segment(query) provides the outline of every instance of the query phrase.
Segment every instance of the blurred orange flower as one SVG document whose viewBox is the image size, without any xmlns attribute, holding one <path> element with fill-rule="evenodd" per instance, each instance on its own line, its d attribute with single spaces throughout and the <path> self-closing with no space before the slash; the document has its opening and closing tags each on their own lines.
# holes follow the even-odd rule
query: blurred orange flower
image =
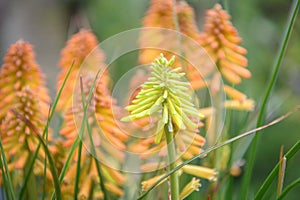
<svg viewBox="0 0 300 200">
<path fill-rule="evenodd" d="M 29 86 L 32 91 L 34 91 L 34 95 L 38 97 L 37 98 L 38 104 L 44 104 L 41 106 L 48 106 L 50 99 L 48 95 L 48 91 L 45 86 L 44 75 L 41 73 L 40 68 L 35 59 L 35 54 L 34 54 L 32 45 L 19 39 L 15 44 L 11 45 L 7 51 L 6 55 L 4 58 L 4 63 L 0 70 L 0 100 L 1 98 L 0 107 L 0 121 L 4 118 L 9 109 L 13 108 L 15 104 L 15 100 L 17 93 L 21 91 L 24 87 Z M 47 116 L 48 111 L 46 111 Z"/>
<path fill-rule="evenodd" d="M 237 30 L 235 29 L 230 21 L 230 15 L 226 11 L 222 9 L 221 5 L 216 4 L 213 9 L 206 11 L 206 16 L 204 28 L 204 32 L 199 36 L 199 42 L 206 50 L 215 63 L 219 70 L 226 80 L 232 84 L 239 84 L 243 78 L 250 78 L 252 73 L 246 68 L 248 64 L 247 58 L 245 56 L 247 51 L 244 47 L 239 46 L 242 41 L 238 34 Z M 237 100 L 242 101 L 246 99 L 245 95 L 228 86 L 225 86 L 225 93 L 230 97 Z M 218 77 L 212 80 L 215 81 L 220 81 Z M 211 85 L 215 85 L 219 83 L 211 83 Z"/>
<path fill-rule="evenodd" d="M 87 71 L 91 71 L 95 73 L 101 68 L 105 67 L 104 61 L 105 57 L 101 49 L 97 47 L 98 41 L 94 33 L 90 30 L 82 30 L 71 37 L 64 48 L 61 53 L 61 58 L 58 65 L 62 69 L 58 76 L 57 91 L 60 89 L 68 71 L 73 63 L 73 67 L 69 77 L 68 78 L 57 106 L 57 110 L 60 112 L 65 112 L 67 108 L 71 105 L 75 82 L 78 77 L 79 70 Z M 102 78 L 104 82 L 108 83 L 108 76 L 103 76 Z"/>
<path fill-rule="evenodd" d="M 163 53 L 167 59 L 170 59 L 176 52 L 179 53 L 178 49 L 180 48 L 178 41 L 178 36 L 176 31 L 176 27 L 174 17 L 175 14 L 178 20 L 179 31 L 183 34 L 192 39 L 196 40 L 199 36 L 199 32 L 194 19 L 194 12 L 193 8 L 189 6 L 186 2 L 182 1 L 174 3 L 176 1 L 168 0 L 152 0 L 149 8 L 143 20 L 143 27 L 147 28 L 150 27 L 164 28 L 160 30 L 156 29 L 151 30 L 147 29 L 141 31 L 139 42 L 141 48 L 139 58 L 139 62 L 143 64 L 150 64 L 161 53 Z M 185 41 L 183 38 L 181 42 L 181 47 L 185 55 L 189 51 L 190 44 L 189 41 Z M 174 63 L 174 67 L 182 66 L 180 59 L 175 59 L 178 60 Z M 151 46 L 168 49 L 166 51 L 159 49 L 148 48 Z M 175 31 L 166 30 L 164 29 L 170 29 Z M 185 65 L 189 65 L 186 62 Z"/>
<path fill-rule="evenodd" d="M 124 142 L 128 137 L 119 129 L 114 117 L 113 112 L 116 102 L 110 95 L 108 90 L 103 82 L 98 81 L 93 91 L 93 95 L 87 111 L 87 120 L 91 129 L 93 140 L 96 149 L 97 159 L 105 159 L 105 156 L 111 157 L 119 161 L 123 161 L 124 156 L 122 152 L 126 147 Z M 87 198 L 90 190 L 94 183 L 98 185 L 95 188 L 95 195 L 102 195 L 99 185 L 99 181 L 104 181 L 108 191 L 120 196 L 124 193 L 123 192 L 120 187 L 125 182 L 125 177 L 119 172 L 101 163 L 101 168 L 104 173 L 105 180 L 99 180 L 94 155 L 91 154 L 86 147 L 91 145 L 88 136 L 83 136 L 84 146 L 81 155 L 81 172 L 79 189 L 80 187 L 79 197 Z M 76 95 L 74 104 L 68 108 L 65 114 L 64 123 L 60 133 L 64 138 L 63 146 L 67 148 L 71 146 L 75 140 L 78 134 L 76 122 L 83 117 L 83 113 L 82 100 L 80 95 Z M 63 191 L 68 195 L 72 196 L 74 187 L 76 168 L 76 164 L 72 164 L 66 175 L 64 180 Z M 82 77 L 83 83 L 83 92 L 87 102 L 89 92 L 93 84 L 94 78 L 91 73 L 88 73 Z M 72 161 L 77 163 L 78 151 L 77 150 Z"/>
<path fill-rule="evenodd" d="M 27 162 L 31 159 L 31 155 L 36 149 L 39 143 L 37 137 L 27 125 L 26 123 L 16 117 L 14 113 L 9 110 L 14 109 L 32 123 L 37 129 L 39 133 L 42 133 L 47 120 L 50 99 L 46 88 L 43 74 L 40 72 L 39 65 L 36 63 L 32 45 L 19 39 L 15 44 L 10 46 L 4 59 L 4 63 L 0 72 L 0 97 L 2 100 L 0 103 L 0 119 L 1 121 L 0 132 L 5 152 L 7 155 L 9 170 L 21 169 L 20 170 L 23 175 L 23 170 Z M 43 165 L 39 159 L 35 164 L 34 172 L 37 174 L 42 171 Z M 45 154 L 42 149 L 39 152 L 39 157 L 44 158 Z M 49 129 L 49 140 L 51 140 L 51 132 Z M 23 179 L 15 179 L 21 181 Z"/>
<path fill-rule="evenodd" d="M 39 143 L 38 139 L 29 127 L 12 112 L 8 112 L 5 119 L 1 125 L 1 135 L 3 143 L 4 148 L 7 155 L 10 170 L 19 169 L 24 169 L 24 167 L 31 155 L 36 149 Z M 28 87 L 24 87 L 20 92 L 17 92 L 14 102 L 15 102 L 14 109 L 22 115 L 34 125 L 41 134 L 48 118 L 44 114 L 48 112 L 47 108 L 40 105 L 38 99 L 33 90 Z M 42 149 L 39 151 L 39 155 L 43 158 L 46 156 Z M 43 163 L 37 163 L 36 166 L 38 166 Z M 43 170 L 35 169 L 36 172 Z M 49 140 L 51 140 L 51 135 L 49 135 Z M 37 162 L 42 162 L 38 160 Z"/>
</svg>

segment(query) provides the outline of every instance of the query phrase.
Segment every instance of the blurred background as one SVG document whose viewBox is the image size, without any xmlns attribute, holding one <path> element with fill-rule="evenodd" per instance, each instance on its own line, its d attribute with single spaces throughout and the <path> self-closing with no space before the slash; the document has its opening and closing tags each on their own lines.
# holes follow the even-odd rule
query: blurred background
<svg viewBox="0 0 300 200">
<path fill-rule="evenodd" d="M 79 27 L 91 28 L 97 36 L 100 42 L 113 35 L 129 29 L 141 27 L 141 21 L 149 4 L 149 0 L 108 0 L 28 0 L 0 0 L 0 55 L 2 59 L 7 48 L 13 43 L 20 39 L 27 41 L 34 45 L 37 59 L 47 77 L 47 83 L 52 99 L 55 95 L 56 77 L 59 70 L 57 66 L 61 51 L 70 35 L 78 31 Z M 248 96 L 254 99 L 259 107 L 266 89 L 281 40 L 283 36 L 292 0 L 250 0 L 236 1 L 226 0 L 225 7 L 232 16 L 232 22 L 243 39 L 243 46 L 248 50 L 249 68 L 252 73 L 252 78 L 244 81 L 238 88 L 242 89 Z M 299 14 L 281 66 L 276 86 L 273 91 L 267 112 L 267 122 L 287 112 L 300 103 L 300 17 Z M 285 153 L 300 137 L 300 111 L 293 115 L 279 124 L 264 130 L 259 143 L 258 153 L 252 179 L 252 191 L 256 191 L 271 170 L 278 161 L 280 146 L 284 145 Z M 258 109 L 249 115 L 235 111 L 232 114 L 234 124 L 230 130 L 235 134 L 253 128 L 256 121 L 255 114 Z M 195 9 L 197 24 L 202 31 L 203 18 L 206 9 L 211 9 L 216 2 L 224 5 L 222 1 L 186 0 Z M 300 175 L 300 155 L 299 153 L 288 163 L 285 183 L 287 184 Z M 300 186 L 288 195 L 286 199 L 298 199 L 300 192 Z M 134 54 L 132 58 L 116 63 L 117 67 L 124 66 L 125 62 L 137 60 Z M 120 77 L 123 69 L 113 71 L 115 77 Z M 276 191 L 276 183 L 270 191 Z M 236 178 L 235 183 L 239 184 L 240 178 Z"/>
</svg>

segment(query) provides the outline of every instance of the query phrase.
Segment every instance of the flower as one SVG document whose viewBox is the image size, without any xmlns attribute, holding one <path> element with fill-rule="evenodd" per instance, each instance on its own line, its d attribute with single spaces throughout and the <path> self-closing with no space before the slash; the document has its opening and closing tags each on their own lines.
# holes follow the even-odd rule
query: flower
<svg viewBox="0 0 300 200">
<path fill-rule="evenodd" d="M 87 120 L 91 129 L 94 144 L 97 150 L 97 159 L 105 159 L 104 156 L 109 156 L 119 161 L 123 160 L 124 156 L 122 152 L 126 147 L 124 143 L 128 136 L 121 131 L 114 119 L 113 111 L 113 107 L 115 107 L 116 102 L 110 95 L 108 90 L 102 81 L 97 81 L 95 88 L 94 87 L 92 98 L 87 111 Z M 107 190 L 119 196 L 123 195 L 123 192 L 120 187 L 125 181 L 125 177 L 119 172 L 101 163 L 101 168 L 103 172 L 105 180 L 99 180 L 96 165 L 95 155 L 91 155 L 89 151 L 83 147 L 81 155 L 80 181 L 79 188 L 80 188 L 79 197 L 87 198 L 92 187 L 95 187 L 95 195 L 103 195 L 99 186 L 99 181 L 104 181 Z M 70 106 L 66 111 L 63 126 L 60 133 L 65 140 L 63 144 L 65 148 L 70 147 L 73 143 L 78 135 L 76 127 L 77 118 L 83 119 L 83 111 L 81 95 L 74 94 L 77 98 L 74 99 L 73 106 Z M 68 195 L 72 195 L 73 192 L 76 169 L 76 165 L 72 164 L 64 179 L 63 191 Z M 82 83 L 83 93 L 86 98 L 85 101 L 88 101 L 88 95 L 94 81 L 93 73 L 88 73 L 84 76 L 82 76 Z M 82 139 L 85 145 L 83 146 L 90 146 L 89 140 L 82 136 Z M 73 160 L 73 163 L 77 163 L 78 151 L 75 152 Z"/>
<path fill-rule="evenodd" d="M 126 108 L 129 112 L 128 116 L 122 118 L 121 121 L 130 122 L 143 119 L 147 119 L 141 128 L 150 123 L 157 123 L 155 134 L 151 137 L 144 139 L 139 139 L 130 146 L 130 149 L 140 154 L 140 158 L 144 160 L 153 157 L 156 153 L 163 158 L 167 155 L 166 147 L 168 144 L 165 134 L 172 134 L 178 151 L 182 153 L 182 158 L 187 159 L 202 152 L 201 147 L 205 144 L 205 139 L 198 134 L 199 120 L 202 116 L 193 103 L 191 94 L 189 92 L 190 84 L 182 80 L 185 73 L 180 72 L 182 68 L 173 68 L 174 61 L 175 57 L 169 60 L 167 60 L 162 53 L 151 65 L 151 76 L 141 86 L 141 88 L 131 102 Z M 208 168 L 195 168 L 191 170 L 187 169 L 187 171 L 206 179 L 213 180 L 216 171 Z M 160 169 L 167 163 L 162 160 L 156 162 L 150 159 L 150 162 L 147 162 L 140 167 L 142 171 L 147 172 Z M 164 175 L 158 175 L 142 182 L 142 190 L 148 190 L 154 183 L 160 179 Z M 200 185 L 199 180 L 195 180 L 183 192 L 183 196 L 189 195 L 192 191 L 197 189 Z M 168 178 L 164 178 L 157 186 L 165 182 Z M 179 170 L 180 174 L 184 170 Z M 168 131 L 164 132 L 167 127 Z M 153 125 L 150 129 L 152 131 Z"/>
<path fill-rule="evenodd" d="M 146 191 L 147 190 L 156 182 L 165 175 L 163 174 L 161 175 L 155 176 L 147 180 L 143 181 L 142 181 L 141 185 L 142 183 L 142 191 Z M 164 179 L 157 184 L 157 186 L 158 186 L 163 183 L 168 179 L 166 178 Z"/>
<path fill-rule="evenodd" d="M 96 73 L 100 69 L 105 67 L 104 61 L 105 57 L 101 49 L 97 47 L 98 41 L 96 37 L 91 30 L 82 30 L 71 37 L 68 41 L 65 47 L 61 53 L 61 58 L 59 62 L 59 66 L 61 69 L 61 71 L 58 76 L 57 92 L 60 89 L 68 71 L 73 64 L 72 70 L 67 80 L 61 96 L 57 106 L 57 110 L 64 113 L 71 103 L 72 98 L 74 90 L 75 83 L 78 76 L 79 70 L 82 73 L 89 71 Z M 103 74 L 105 75 L 101 77 L 102 81 L 108 84 L 109 80 L 107 74 Z"/>
<path fill-rule="evenodd" d="M 254 107 L 254 101 L 252 99 L 248 99 L 242 102 L 241 102 L 237 100 L 225 100 L 224 104 L 222 106 L 227 109 L 237 110 L 246 111 L 253 111 Z M 205 118 L 211 117 L 214 114 L 215 110 L 213 107 L 205 107 L 200 109 L 199 112 L 203 114 Z"/>
<path fill-rule="evenodd" d="M 199 191 L 199 187 L 201 187 L 200 179 L 196 179 L 194 176 L 193 178 L 182 190 L 180 194 L 180 198 L 181 200 L 184 199 L 189 196 L 192 192 L 197 191 Z"/>
<path fill-rule="evenodd" d="M 39 143 L 38 139 L 34 132 L 29 128 L 26 123 L 17 117 L 13 112 L 9 111 L 0 127 L 3 144 L 4 149 L 7 155 L 9 170 L 11 171 L 15 169 L 19 170 L 23 170 L 26 164 L 31 158 L 32 154 L 36 149 Z M 44 114 L 48 112 L 47 107 L 42 107 L 34 91 L 28 86 L 22 89 L 21 91 L 17 92 L 14 101 L 14 109 L 32 123 L 36 128 L 39 133 L 42 133 L 46 123 L 47 119 Z M 35 166 L 34 172 L 37 174 L 43 170 L 43 165 L 41 160 L 37 159 Z M 38 152 L 42 159 L 45 155 L 42 149 Z M 49 134 L 49 140 L 51 140 L 51 134 Z M 50 172 L 47 173 L 50 175 Z"/>
<path fill-rule="evenodd" d="M 213 169 L 205 167 L 194 165 L 187 164 L 182 167 L 183 172 L 195 176 L 206 179 L 213 181 L 217 180 L 216 179 L 217 172 Z"/>
<path fill-rule="evenodd" d="M 171 68 L 174 61 L 174 57 L 169 61 L 161 54 L 160 58 L 155 59 L 155 60 L 151 67 L 151 71 L 152 77 L 149 77 L 147 82 L 142 85 L 142 89 L 132 102 L 133 104 L 126 107 L 126 108 L 131 114 L 127 117 L 123 118 L 122 121 L 130 121 L 139 119 L 154 115 L 161 112 L 161 116 L 158 122 L 158 131 L 155 138 L 155 143 L 160 143 L 164 130 L 162 127 L 170 122 L 174 125 L 176 130 L 194 130 L 198 128 L 197 120 L 200 116 L 200 114 L 192 103 L 190 103 L 192 100 L 191 96 L 187 94 L 189 83 L 181 81 L 180 80 L 186 73 L 178 73 L 182 68 Z M 194 121 L 190 119 L 194 117 Z M 173 126 L 168 128 L 173 129 Z"/>
<path fill-rule="evenodd" d="M 44 76 L 41 72 L 39 66 L 35 60 L 35 56 L 32 45 L 27 42 L 20 40 L 10 46 L 4 58 L 4 63 L 0 70 L 0 98 L 2 99 L 0 103 L 0 132 L 3 143 L 4 150 L 7 155 L 9 170 L 20 171 L 15 174 L 18 176 L 22 176 L 24 167 L 31 158 L 31 154 L 35 151 L 39 143 L 37 137 L 28 126 L 13 113 L 10 109 L 14 109 L 28 120 L 35 126 L 39 133 L 42 133 L 46 123 L 48 115 L 50 98 L 47 90 L 45 86 Z M 35 164 L 34 173 L 37 174 L 43 170 L 42 163 L 38 160 Z M 39 156 L 43 159 L 45 155 L 42 149 L 39 152 Z M 14 183 L 18 184 L 22 179 L 14 178 Z M 49 129 L 49 140 L 51 140 L 51 132 Z M 46 175 L 50 175 L 49 171 Z"/>
<path fill-rule="evenodd" d="M 35 56 L 32 45 L 27 42 L 20 40 L 14 44 L 10 46 L 4 58 L 4 63 L 0 70 L 0 100 L 1 98 L 0 107 L 0 122 L 4 118 L 9 109 L 14 108 L 15 100 L 17 93 L 23 90 L 23 88 L 29 86 L 36 96 L 37 96 L 39 104 L 44 104 L 40 106 L 48 106 L 50 99 L 48 92 L 45 86 L 44 75 L 41 73 L 40 68 L 35 59 Z M 47 115 L 48 111 L 42 114 Z"/>
<path fill-rule="evenodd" d="M 165 174 L 158 175 L 144 181 L 142 181 L 142 191 L 146 191 L 147 190 L 153 185 L 166 174 L 164 173 Z M 169 178 L 170 177 L 167 177 L 165 178 L 159 182 L 156 186 L 157 187 L 162 184 L 166 182 Z M 182 174 L 182 170 L 179 170 L 178 173 L 180 175 Z"/>
<path fill-rule="evenodd" d="M 254 109 L 254 101 L 252 99 L 248 99 L 242 102 L 234 100 L 226 100 L 224 104 L 225 108 L 230 109 L 240 110 L 251 111 Z"/>
<path fill-rule="evenodd" d="M 243 78 L 250 78 L 252 73 L 246 68 L 248 64 L 246 56 L 247 51 L 244 47 L 239 46 L 242 40 L 239 36 L 237 30 L 235 29 L 230 21 L 230 15 L 224 10 L 222 8 L 220 4 L 216 4 L 213 9 L 207 11 L 206 16 L 204 28 L 204 32 L 199 36 L 198 40 L 200 44 L 204 47 L 210 56 L 217 65 L 218 69 L 228 82 L 232 84 L 239 84 Z M 246 97 L 242 95 L 234 96 L 236 95 L 231 95 L 233 88 L 225 88 L 225 91 L 228 95 L 237 100 L 242 101 L 246 99 Z"/>
<path fill-rule="evenodd" d="M 122 120 L 127 122 L 146 119 L 145 124 L 141 124 L 143 129 L 152 122 L 157 124 L 156 130 L 153 126 L 149 129 L 155 133 L 151 137 L 144 139 L 139 139 L 130 145 L 130 150 L 140 154 L 141 159 L 146 160 L 158 154 L 161 158 L 167 155 L 166 148 L 167 143 L 163 133 L 165 125 L 174 132 L 174 137 L 178 151 L 180 152 L 183 159 L 188 159 L 202 152 L 201 148 L 204 144 L 205 140 L 202 136 L 198 134 L 198 128 L 200 124 L 199 120 L 202 116 L 193 103 L 191 96 L 188 91 L 190 86 L 190 84 L 181 80 L 185 73 L 180 72 L 181 68 L 173 68 L 172 65 L 174 62 L 174 57 L 170 60 L 168 60 L 162 55 L 154 61 L 151 67 L 151 75 L 146 82 L 142 85 L 140 91 L 131 102 L 133 103 L 125 108 L 130 112 L 129 116 L 122 118 Z M 152 162 L 143 164 L 141 167 L 142 171 L 152 171 L 165 165 L 160 162 Z M 150 121 L 148 117 L 152 118 Z"/>
<path fill-rule="evenodd" d="M 143 20 L 144 27 L 157 27 L 171 29 L 176 30 L 175 23 L 174 24 L 173 6 L 175 7 L 176 13 L 178 19 L 179 27 L 180 31 L 185 34 L 192 38 L 196 38 L 198 35 L 198 31 L 196 23 L 194 20 L 194 13 L 193 8 L 189 6 L 186 2 L 182 1 L 174 3 L 172 0 L 152 0 L 149 8 Z"/>
<path fill-rule="evenodd" d="M 192 53 L 190 40 L 182 39 L 179 46 L 178 39 L 178 34 L 176 31 L 176 27 L 174 19 L 174 11 L 178 20 L 179 32 L 189 38 L 196 40 L 199 35 L 199 31 L 197 27 L 196 23 L 194 19 L 195 16 L 193 8 L 183 1 L 177 2 L 170 0 L 152 0 L 149 8 L 143 20 L 143 25 L 146 29 L 142 31 L 139 40 L 140 49 L 139 62 L 143 64 L 147 64 L 152 62 L 160 53 L 164 53 L 165 57 L 169 59 L 174 55 L 179 52 L 180 45 L 185 56 Z M 177 67 L 182 66 L 183 61 L 185 65 L 189 65 L 188 62 L 182 60 L 178 60 L 174 63 L 173 67 Z M 161 29 L 147 29 L 148 27 L 163 28 Z M 149 48 L 150 47 L 157 47 L 157 49 Z M 166 51 L 161 50 L 164 48 Z"/>
</svg>

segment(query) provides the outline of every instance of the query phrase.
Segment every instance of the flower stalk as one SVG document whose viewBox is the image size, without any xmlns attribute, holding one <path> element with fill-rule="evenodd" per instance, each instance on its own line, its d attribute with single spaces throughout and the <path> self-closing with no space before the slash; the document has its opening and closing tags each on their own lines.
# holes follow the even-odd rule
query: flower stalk
<svg viewBox="0 0 300 200">
<path fill-rule="evenodd" d="M 173 138 L 172 125 L 171 121 L 168 125 L 165 125 L 164 130 L 167 143 L 168 155 L 170 165 L 169 166 L 170 171 L 174 169 L 176 166 L 176 161 L 175 163 L 176 158 L 176 154 L 175 145 Z M 171 173 L 170 178 L 171 196 L 173 200 L 179 200 L 179 181 L 178 172 L 176 172 L 172 174 Z"/>
<path fill-rule="evenodd" d="M 152 76 L 141 86 L 141 90 L 132 102 L 133 103 L 125 108 L 130 112 L 130 115 L 125 117 L 120 121 L 130 121 L 137 120 L 148 117 L 152 117 L 157 119 L 157 129 L 154 141 L 158 146 L 166 143 L 167 147 L 168 160 L 169 164 L 169 170 L 172 171 L 176 166 L 177 152 L 175 146 L 175 135 L 184 133 L 179 131 L 192 131 L 197 130 L 200 114 L 192 102 L 192 97 L 188 92 L 190 84 L 181 80 L 185 73 L 181 73 L 181 68 L 172 68 L 174 61 L 174 57 L 168 60 L 162 54 L 152 63 L 151 70 Z M 176 172 L 170 175 L 170 186 L 172 199 L 179 200 L 179 188 L 178 173 Z"/>
</svg>

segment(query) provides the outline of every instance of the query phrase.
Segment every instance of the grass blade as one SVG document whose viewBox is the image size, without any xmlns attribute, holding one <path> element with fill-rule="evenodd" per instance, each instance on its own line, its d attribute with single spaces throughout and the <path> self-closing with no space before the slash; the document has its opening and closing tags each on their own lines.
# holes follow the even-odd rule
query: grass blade
<svg viewBox="0 0 300 200">
<path fill-rule="evenodd" d="M 83 123 L 86 122 L 87 124 L 88 131 L 90 142 L 91 140 L 92 151 L 93 155 L 96 155 L 95 147 L 93 142 L 91 130 L 89 128 L 88 122 L 86 118 L 86 111 L 91 101 L 92 95 L 93 95 L 93 91 L 96 86 L 96 85 L 98 78 L 99 74 L 103 71 L 103 69 L 99 69 L 96 75 L 92 85 L 89 92 L 88 97 L 87 103 L 86 104 L 84 108 L 84 112 Z M 96 157 L 94 157 L 95 163 L 96 161 L 96 166 L 99 177 L 101 179 L 100 184 L 103 194 L 103 198 L 104 200 L 108 200 L 108 193 L 105 187 L 104 183 L 104 179 L 102 174 L 101 171 L 100 165 Z"/>
<path fill-rule="evenodd" d="M 71 147 L 70 151 L 68 155 L 65 163 L 62 169 L 61 173 L 59 177 L 59 180 L 60 184 L 61 184 L 67 171 L 68 167 L 73 155 L 74 155 L 74 153 L 78 145 L 80 140 L 78 136 L 77 136 L 74 142 Z"/>
<path fill-rule="evenodd" d="M 81 144 L 81 136 L 83 135 L 84 129 L 84 123 L 86 120 L 86 113 L 87 107 L 83 106 L 83 117 L 82 121 L 78 135 L 75 140 L 71 147 L 71 149 L 67 157 L 66 163 L 64 165 L 62 169 L 62 171 L 59 177 L 59 180 L 60 184 L 61 184 L 63 180 L 69 166 L 70 162 L 77 147 L 77 144 L 78 146 L 80 142 Z M 55 198 L 55 193 L 53 193 L 51 199 L 54 200 Z"/>
<path fill-rule="evenodd" d="M 0 140 L 1 156 L 1 165 L 3 164 L 5 171 L 3 169 L 2 172 L 2 176 L 6 178 L 4 180 L 6 181 L 10 194 L 11 199 L 16 199 L 16 198 L 13 187 L 9 171 L 8 166 L 7 160 L 6 157 L 3 146 L 2 141 L 2 139 L 0 135 Z M 7 194 L 6 194 L 7 196 L 9 195 Z M 3 160 L 3 163 L 2 162 Z"/>
<path fill-rule="evenodd" d="M 99 162 L 98 161 L 96 157 L 96 153 L 94 143 L 92 137 L 92 133 L 88 122 L 86 118 L 84 118 L 82 119 L 86 121 L 82 121 L 87 125 L 87 129 L 92 149 L 92 156 L 95 158 L 93 158 L 96 164 L 96 167 L 97 171 L 100 181 L 100 186 L 103 193 L 103 199 L 106 200 L 108 199 L 108 194 L 104 184 L 104 177 L 103 177 Z M 84 100 L 85 98 L 83 92 L 83 84 L 82 77 L 81 75 L 80 80 L 82 95 L 82 104 L 84 109 L 84 115 L 86 115 L 86 111 L 89 105 L 90 100 L 91 100 L 93 89 L 95 88 L 97 80 L 98 74 L 97 74 L 94 81 L 92 86 L 89 92 L 88 98 L 88 102 L 85 106 L 85 102 Z"/>
<path fill-rule="evenodd" d="M 285 172 L 286 164 L 286 159 L 283 155 L 283 146 L 281 146 L 280 153 L 279 162 L 280 160 L 279 168 L 278 177 L 277 192 L 277 196 L 279 196 L 281 194 L 283 185 Z"/>
<path fill-rule="evenodd" d="M 44 166 L 44 170 L 43 174 L 44 172 L 43 181 L 43 189 L 42 200 L 44 200 L 46 197 L 46 189 L 47 175 L 46 177 L 47 169 L 47 158 L 45 153 Z M 47 134 L 46 135 L 46 144 L 48 143 Z"/>
<path fill-rule="evenodd" d="M 80 140 L 78 136 L 77 136 L 74 142 L 71 147 L 70 152 L 69 152 L 65 163 L 60 174 L 59 179 L 59 180 L 60 185 L 63 181 L 65 175 L 69 166 L 71 160 L 78 145 Z M 53 192 L 51 199 L 54 200 L 55 198 L 55 193 Z"/>
<path fill-rule="evenodd" d="M 286 187 L 283 191 L 280 196 L 277 197 L 277 200 L 280 200 L 284 198 L 290 191 L 291 190 L 298 185 L 300 185 L 300 177 L 294 181 Z"/>
<path fill-rule="evenodd" d="M 77 200 L 79 189 L 80 172 L 81 157 L 82 147 L 82 142 L 80 139 L 78 149 L 78 157 L 77 161 L 76 174 L 75 180 L 74 193 L 74 199 Z"/>
<path fill-rule="evenodd" d="M 100 186 L 103 193 L 103 198 L 104 200 L 108 200 L 108 193 L 105 187 L 104 180 L 104 179 L 101 168 L 99 162 L 96 157 L 94 157 L 94 162 L 95 160 L 97 172 L 100 180 Z M 87 128 L 92 148 L 92 154 L 95 156 L 96 154 L 95 148 L 92 137 L 91 130 L 87 121 Z"/>
<path fill-rule="evenodd" d="M 279 49 L 279 52 L 275 62 L 274 68 L 271 79 L 268 85 L 267 90 L 265 94 L 258 118 L 256 127 L 258 127 L 262 125 L 264 118 L 267 105 L 271 92 L 275 84 L 279 72 L 279 68 L 284 55 L 285 51 L 287 47 L 288 41 L 291 35 L 294 23 L 295 23 L 296 18 L 299 7 L 299 0 L 295 0 L 291 10 L 290 17 L 288 21 L 287 27 L 281 45 Z M 253 141 L 250 147 L 249 161 L 246 167 L 246 170 L 242 184 L 241 195 L 241 199 L 243 200 L 247 199 L 247 195 L 251 177 L 254 165 L 255 155 L 256 157 L 256 151 L 258 143 L 258 133 L 255 133 Z"/>
<path fill-rule="evenodd" d="M 44 167 L 44 173 L 43 182 L 44 180 L 43 189 L 42 200 L 44 200 L 46 197 L 46 187 L 47 175 L 46 177 L 47 169 L 47 157 L 45 152 Z M 46 146 L 47 144 L 48 146 L 48 130 L 47 128 L 45 135 Z M 48 118 L 47 117 L 48 121 L 47 123 L 49 124 L 49 117 L 51 110 L 51 106 L 49 107 Z"/>
<path fill-rule="evenodd" d="M 81 157 L 82 149 L 82 140 L 79 141 L 78 152 L 77 164 L 76 171 L 75 183 L 74 190 L 74 199 L 77 200 L 79 189 L 78 184 L 79 186 L 80 172 Z M 80 85 L 81 93 L 82 107 L 85 108 L 85 100 L 83 89 L 82 75 L 80 75 Z M 82 127 L 80 130 L 79 137 L 82 138 L 82 135 L 84 131 L 84 125 L 82 130 Z M 84 110 L 84 114 L 86 117 L 86 110 Z"/>
<path fill-rule="evenodd" d="M 275 178 L 278 172 L 280 163 L 279 165 L 279 162 L 273 169 L 265 180 L 261 187 L 259 189 L 255 196 L 254 200 L 261 200 L 269 187 Z M 286 157 L 287 162 L 290 159 L 299 151 L 300 147 L 300 140 L 283 156 Z"/>
<path fill-rule="evenodd" d="M 7 183 L 8 183 L 6 175 L 3 175 L 6 173 L 4 173 L 5 171 L 2 160 L 2 155 L 0 158 L 0 165 L 2 174 L 1 178 L 2 176 L 2 182 L 4 190 L 4 191 L 2 190 L 0 191 L 2 199 L 5 199 L 5 197 L 6 195 L 6 199 L 11 199 L 10 198 L 10 193 L 8 189 Z M 5 192 L 5 196 L 4 195 Z"/>
<path fill-rule="evenodd" d="M 42 145 L 47 156 L 49 161 L 49 166 L 52 176 L 54 184 L 56 195 L 57 193 L 57 198 L 58 200 L 62 199 L 61 196 L 60 184 L 59 183 L 58 177 L 55 166 L 53 158 L 46 144 L 43 139 L 43 138 L 39 133 L 35 126 L 24 116 L 14 109 L 12 109 L 12 111 L 16 116 L 18 118 L 24 122 L 32 131 L 38 139 L 41 145 Z"/>
<path fill-rule="evenodd" d="M 88 200 L 92 200 L 93 199 L 94 191 L 95 183 L 93 180 L 91 188 L 89 193 Z"/>
<path fill-rule="evenodd" d="M 89 105 L 90 100 L 91 102 L 92 92 L 95 87 L 97 80 L 98 75 L 101 73 L 101 68 L 97 73 L 94 81 L 91 87 L 88 97 L 87 103 L 83 108 L 84 111 L 82 121 L 78 135 L 75 140 L 68 155 L 66 162 L 63 167 L 62 170 L 61 175 L 60 173 L 59 180 L 60 184 L 61 184 L 63 180 L 69 166 L 69 164 L 76 149 L 81 139 L 80 136 L 83 135 L 84 129 L 84 124 L 86 120 L 86 111 Z M 55 193 L 53 193 L 51 199 L 54 200 L 55 198 Z M 97 168 L 98 170 L 98 165 Z"/>
<path fill-rule="evenodd" d="M 67 80 L 72 70 L 74 63 L 74 59 L 70 67 L 70 68 L 67 73 L 65 78 L 63 81 L 61 88 L 60 88 L 57 96 L 54 101 L 51 111 L 47 120 L 47 123 L 43 131 L 43 132 L 42 136 L 43 138 L 48 130 L 50 122 L 54 114 L 56 107 L 61 95 L 64 88 Z M 31 161 L 29 165 L 28 172 L 25 176 L 24 184 L 23 185 L 20 192 L 19 199 L 19 200 L 23 200 L 22 199 L 25 193 L 27 185 L 28 182 L 36 159 L 38 155 L 38 154 L 41 144 L 39 143 L 37 148 Z"/>
</svg>

